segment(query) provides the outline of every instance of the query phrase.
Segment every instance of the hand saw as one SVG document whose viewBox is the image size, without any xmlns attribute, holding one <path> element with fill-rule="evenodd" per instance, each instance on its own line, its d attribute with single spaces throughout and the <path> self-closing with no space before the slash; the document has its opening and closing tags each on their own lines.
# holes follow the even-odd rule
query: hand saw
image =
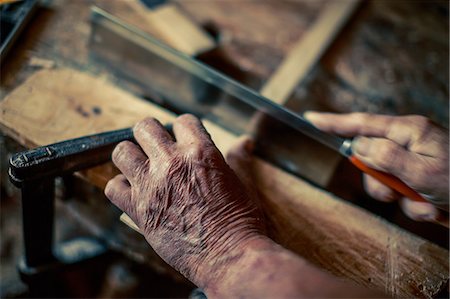
<svg viewBox="0 0 450 299">
<path fill-rule="evenodd" d="M 343 138 L 326 133 L 316 128 L 301 116 L 288 109 L 273 102 L 251 89 L 224 75 L 191 57 L 177 51 L 165 45 L 139 29 L 128 24 L 100 9 L 94 7 L 92 11 L 92 23 L 91 48 L 98 59 L 105 60 L 119 71 L 127 69 L 127 76 L 131 72 L 135 75 L 134 79 L 145 78 L 143 83 L 159 95 L 163 97 L 177 109 L 186 112 L 192 113 L 202 118 L 209 119 L 238 134 L 246 133 L 255 136 L 257 144 L 257 149 L 274 146 L 272 136 L 282 134 L 289 143 L 294 144 L 298 133 L 306 135 L 348 158 L 356 167 L 407 197 L 417 201 L 426 201 L 423 197 L 399 179 L 390 174 L 376 170 L 367 166 L 352 154 L 352 140 Z M 284 163 L 292 166 L 292 160 Z M 290 160 L 285 154 L 283 160 Z"/>
<path fill-rule="evenodd" d="M 209 119 L 239 134 L 245 133 L 255 136 L 259 148 L 270 145 L 273 134 L 286 134 L 290 144 L 296 136 L 292 131 L 308 136 L 349 159 L 355 166 L 403 195 L 416 201 L 426 201 L 421 195 L 393 175 L 370 168 L 352 154 L 352 140 L 332 135 L 319 130 L 302 117 L 288 109 L 273 102 L 253 90 L 214 70 L 190 57 L 179 52 L 159 42 L 140 30 L 122 22 L 113 16 L 99 9 L 93 8 L 93 31 L 91 45 L 104 52 L 102 57 L 114 62 L 118 58 L 122 66 L 131 62 L 115 52 L 105 52 L 105 47 L 100 45 L 107 38 L 112 38 L 118 48 L 126 50 L 123 54 L 139 56 L 153 63 L 155 73 L 149 83 L 157 92 L 180 108 L 184 108 L 200 117 Z M 109 156 L 104 154 L 111 151 L 116 142 L 132 139 L 132 132 L 130 128 L 66 141 L 25 152 L 16 154 L 11 160 L 10 174 L 14 177 L 29 176 L 36 173 L 44 164 L 47 171 L 50 164 L 72 171 L 72 158 L 95 153 L 100 157 L 91 163 L 104 162 Z M 125 48 L 121 47 L 121 38 L 125 35 L 130 42 Z M 78 162 L 76 171 L 82 166 L 89 166 Z M 233 114 L 243 114 L 238 118 Z M 288 158 L 283 157 L 291 164 Z M 112 53 L 117 57 L 111 57 Z"/>
</svg>

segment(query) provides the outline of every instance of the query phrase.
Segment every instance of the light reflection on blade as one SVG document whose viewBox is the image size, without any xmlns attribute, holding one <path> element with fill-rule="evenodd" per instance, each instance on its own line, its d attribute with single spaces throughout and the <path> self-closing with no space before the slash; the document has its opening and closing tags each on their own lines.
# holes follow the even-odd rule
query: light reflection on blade
<svg viewBox="0 0 450 299">
<path fill-rule="evenodd" d="M 282 167 L 294 173 L 300 173 L 304 176 L 310 173 L 314 176 L 314 169 L 299 169 L 304 166 L 296 164 L 295 148 L 302 145 L 295 143 L 300 132 L 335 150 L 339 150 L 344 140 L 340 138 L 323 132 L 317 129 L 295 113 L 263 97 L 256 92 L 225 76 L 198 61 L 163 44 L 144 32 L 123 22 L 117 18 L 98 8 L 93 8 L 92 15 L 92 29 L 90 46 L 97 60 L 103 60 L 124 76 L 151 90 L 164 98 L 175 111 L 193 113 L 199 117 L 208 119 L 237 134 L 247 133 L 256 136 L 258 151 Z M 326 147 L 323 155 L 327 155 Z"/>
</svg>

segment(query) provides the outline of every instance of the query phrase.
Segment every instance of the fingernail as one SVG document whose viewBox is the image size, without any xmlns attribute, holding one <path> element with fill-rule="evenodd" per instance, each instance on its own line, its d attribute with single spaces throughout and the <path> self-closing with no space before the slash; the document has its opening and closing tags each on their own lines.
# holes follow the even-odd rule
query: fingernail
<svg viewBox="0 0 450 299">
<path fill-rule="evenodd" d="M 353 152 L 362 156 L 366 156 L 369 152 L 370 149 L 371 139 L 366 137 L 359 137 L 355 139 L 352 144 L 352 148 Z"/>
</svg>

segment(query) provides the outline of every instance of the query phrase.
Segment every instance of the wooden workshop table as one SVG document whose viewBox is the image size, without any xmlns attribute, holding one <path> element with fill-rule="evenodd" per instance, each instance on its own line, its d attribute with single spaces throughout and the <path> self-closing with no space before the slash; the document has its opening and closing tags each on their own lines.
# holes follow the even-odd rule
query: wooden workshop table
<svg viewBox="0 0 450 299">
<path fill-rule="evenodd" d="M 112 75 L 105 69 L 90 63 L 87 45 L 89 33 L 89 5 L 97 4 L 137 25 L 143 24 L 124 1 L 55 1 L 46 8 L 41 9 L 2 68 L 1 128 L 4 132 L 28 148 L 82 135 L 129 126 L 149 114 L 169 123 L 175 117 L 172 113 L 138 98 L 140 90 Z M 424 9 L 425 4 L 415 2 L 408 5 L 381 1 L 373 1 L 365 4 L 347 29 L 308 77 L 306 82 L 297 88 L 287 106 L 299 111 L 315 108 L 341 112 L 364 111 L 402 114 L 409 113 L 422 113 L 444 125 L 448 124 L 448 70 L 441 70 L 440 65 L 448 65 L 447 27 L 448 17 L 448 4 L 441 2 L 428 4 L 424 18 L 412 18 L 413 14 Z M 328 271 L 366 286 L 380 289 L 394 296 L 408 296 L 431 297 L 442 291 L 448 280 L 448 251 L 408 232 L 362 209 L 317 188 L 261 160 L 256 160 L 254 166 L 262 201 L 269 217 L 271 235 L 280 243 Z M 186 1 L 180 5 L 200 23 L 213 22 L 221 34 L 221 46 L 238 65 L 263 81 L 268 78 L 297 39 L 301 37 L 322 7 L 323 2 L 266 2 Z M 109 164 L 80 174 L 84 178 L 101 188 L 116 170 Z M 225 152 L 236 136 L 211 123 L 205 124 L 220 149 Z M 153 267 L 165 268 L 153 253 L 145 257 Z M 447 17 L 441 15 L 447 8 Z"/>
</svg>

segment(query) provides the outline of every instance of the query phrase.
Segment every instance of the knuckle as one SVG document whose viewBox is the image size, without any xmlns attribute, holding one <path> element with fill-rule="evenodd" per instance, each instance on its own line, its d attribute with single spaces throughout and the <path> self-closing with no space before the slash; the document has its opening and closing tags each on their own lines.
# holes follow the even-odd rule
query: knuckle
<svg viewBox="0 0 450 299">
<path fill-rule="evenodd" d="M 209 144 L 204 144 L 200 143 L 194 144 L 188 151 L 188 156 L 193 160 L 199 162 L 203 162 L 207 164 L 215 164 L 219 161 L 222 160 L 222 156 L 218 150 L 213 146 Z"/>
<path fill-rule="evenodd" d="M 418 132 L 416 133 L 422 134 L 426 133 L 430 128 L 432 125 L 431 121 L 426 117 L 424 116 L 416 115 L 412 115 L 414 116 L 409 116 L 408 121 L 413 128 Z"/>
<path fill-rule="evenodd" d="M 152 117 L 148 117 L 140 121 L 134 126 L 133 131 L 136 134 L 140 134 L 140 133 L 148 131 L 151 126 L 158 121 L 154 118 Z"/>
<path fill-rule="evenodd" d="M 216 148 L 209 146 L 204 150 L 202 157 L 201 157 L 203 162 L 204 162 L 211 165 L 217 165 L 221 164 L 224 160 L 222 155 L 221 154 Z"/>
<path fill-rule="evenodd" d="M 120 146 L 121 151 L 127 152 L 125 151 L 127 151 L 135 145 L 130 141 L 126 140 L 121 142 L 117 145 Z"/>
<path fill-rule="evenodd" d="M 109 180 L 106 185 L 104 191 L 105 196 L 110 199 L 114 196 L 115 192 L 114 186 L 114 182 L 113 180 Z"/>
<path fill-rule="evenodd" d="M 205 149 L 203 144 L 199 142 L 192 142 L 194 143 L 190 143 L 186 150 L 187 155 L 194 158 L 201 156 L 204 154 Z"/>
<path fill-rule="evenodd" d="M 123 141 L 118 144 L 117 144 L 112 153 L 112 159 L 114 163 L 115 163 L 122 160 L 123 156 L 127 153 L 131 142 L 127 141 Z"/>
<path fill-rule="evenodd" d="M 387 141 L 384 141 L 380 142 L 380 146 L 377 147 L 378 149 L 373 158 L 374 158 L 374 163 L 380 167 L 384 169 L 389 169 L 393 167 L 395 165 L 397 165 L 402 164 L 398 162 L 403 158 L 400 157 L 399 152 L 397 146 L 386 140 Z"/>
<path fill-rule="evenodd" d="M 182 124 L 185 123 L 196 123 L 200 122 L 198 118 L 191 114 L 183 114 L 179 116 L 178 116 L 176 120 L 175 121 Z"/>
</svg>

